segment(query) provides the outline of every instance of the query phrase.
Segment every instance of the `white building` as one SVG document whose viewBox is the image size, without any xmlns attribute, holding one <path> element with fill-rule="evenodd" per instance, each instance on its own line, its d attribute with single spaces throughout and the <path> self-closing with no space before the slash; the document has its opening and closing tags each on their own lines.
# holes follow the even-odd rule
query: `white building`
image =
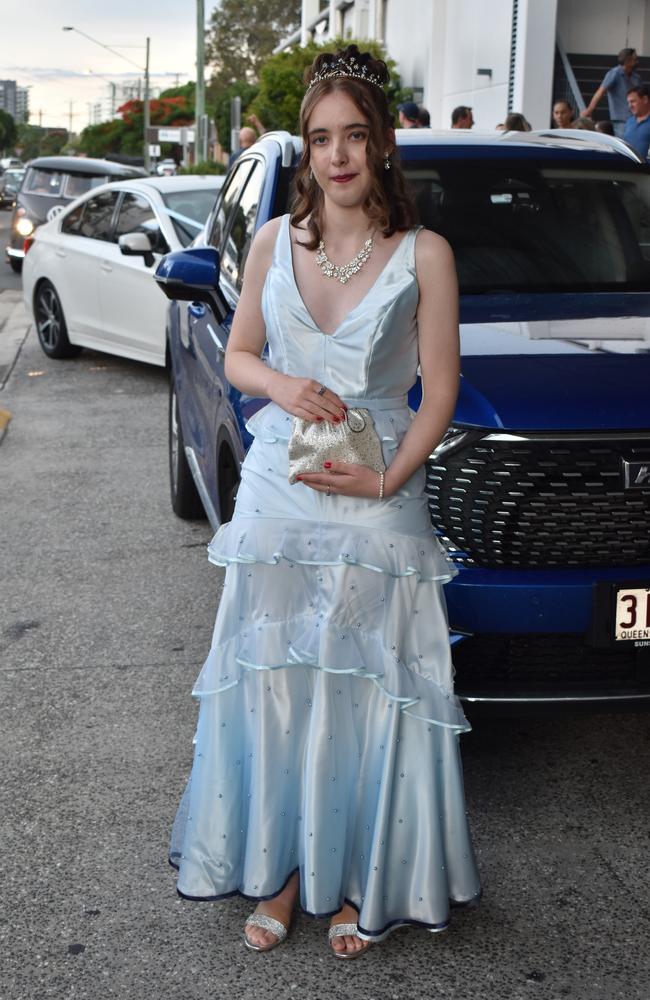
<svg viewBox="0 0 650 1000">
<path fill-rule="evenodd" d="M 404 86 L 413 88 L 415 100 L 430 110 L 432 127 L 449 127 L 451 109 L 462 104 L 472 107 L 477 127 L 492 129 L 511 111 L 521 111 L 536 129 L 549 126 L 553 100 L 566 95 L 578 113 L 599 85 L 607 68 L 616 64 L 616 55 L 622 47 L 635 47 L 640 56 L 650 55 L 650 0 L 445 0 L 303 0 L 301 29 L 283 43 L 282 47 L 340 36 L 381 40 L 398 66 Z"/>
</svg>

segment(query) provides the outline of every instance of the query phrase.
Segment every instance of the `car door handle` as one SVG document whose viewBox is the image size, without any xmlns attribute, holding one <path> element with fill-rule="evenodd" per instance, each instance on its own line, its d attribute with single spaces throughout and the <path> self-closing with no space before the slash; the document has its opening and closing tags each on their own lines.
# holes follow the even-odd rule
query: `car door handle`
<svg viewBox="0 0 650 1000">
<path fill-rule="evenodd" d="M 112 273 L 113 269 L 112 265 L 107 261 L 103 259 L 100 266 L 102 271 L 106 273 Z"/>
<path fill-rule="evenodd" d="M 216 348 L 216 357 L 218 363 L 222 363 L 225 357 L 225 348 L 220 338 L 210 323 L 208 323 L 207 328 L 214 343 Z"/>
<path fill-rule="evenodd" d="M 56 256 L 60 258 L 64 259 L 67 257 L 67 253 L 61 249 L 57 249 L 55 252 Z"/>
</svg>

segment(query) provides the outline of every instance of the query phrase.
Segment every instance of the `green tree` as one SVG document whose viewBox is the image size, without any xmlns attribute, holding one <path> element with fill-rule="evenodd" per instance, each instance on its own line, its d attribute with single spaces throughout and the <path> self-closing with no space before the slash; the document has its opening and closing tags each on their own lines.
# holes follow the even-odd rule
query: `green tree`
<svg viewBox="0 0 650 1000">
<path fill-rule="evenodd" d="M 387 93 L 391 110 L 397 122 L 397 104 L 412 97 L 412 90 L 402 88 L 396 65 L 379 42 L 337 38 L 322 45 L 311 43 L 303 48 L 298 47 L 272 55 L 261 68 L 258 93 L 250 108 L 269 129 L 284 129 L 295 134 L 298 128 L 300 105 L 305 92 L 304 73 L 318 54 L 324 51 L 334 51 L 356 43 L 362 51 L 367 51 L 386 62 L 390 73 L 390 82 Z"/>
<path fill-rule="evenodd" d="M 280 41 L 289 34 L 300 24 L 301 0 L 222 0 L 212 12 L 206 38 L 206 63 L 214 68 L 213 78 L 222 88 L 237 81 L 255 83 L 262 65 Z"/>
<path fill-rule="evenodd" d="M 66 130 L 62 129 L 53 131 L 44 135 L 40 145 L 40 156 L 53 155 L 57 155 L 62 152 L 68 141 L 68 134 Z"/>
<path fill-rule="evenodd" d="M 13 117 L 4 110 L 0 109 L 0 148 L 6 152 L 13 149 L 16 141 L 17 133 L 16 125 Z"/>
<path fill-rule="evenodd" d="M 233 97 L 239 96 L 241 100 L 241 115 L 242 125 L 246 124 L 247 113 L 258 93 L 258 86 L 241 81 L 220 88 L 212 81 L 206 90 L 206 103 L 216 124 L 218 140 L 221 145 L 227 152 L 231 152 L 231 130 L 230 103 Z"/>
<path fill-rule="evenodd" d="M 196 85 L 194 81 L 188 81 L 186 84 L 175 87 L 168 88 L 160 93 L 160 99 L 182 97 L 185 102 L 185 106 L 193 112 L 195 105 L 195 99 Z"/>
</svg>

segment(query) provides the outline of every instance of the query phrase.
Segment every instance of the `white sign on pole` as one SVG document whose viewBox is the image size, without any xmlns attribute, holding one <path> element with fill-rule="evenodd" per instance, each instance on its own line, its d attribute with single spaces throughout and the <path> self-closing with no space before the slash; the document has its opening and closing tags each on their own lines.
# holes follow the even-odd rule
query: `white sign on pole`
<svg viewBox="0 0 650 1000">
<path fill-rule="evenodd" d="M 181 142 L 181 128 L 174 128 L 166 129 L 158 128 L 158 136 L 159 142 Z"/>
<path fill-rule="evenodd" d="M 186 131 L 186 141 L 189 143 L 194 143 L 195 139 L 195 130 L 193 129 L 189 129 L 189 127 Z"/>
<path fill-rule="evenodd" d="M 155 158 L 159 158 L 161 154 L 161 146 L 158 144 L 149 144 L 149 155 Z"/>
</svg>

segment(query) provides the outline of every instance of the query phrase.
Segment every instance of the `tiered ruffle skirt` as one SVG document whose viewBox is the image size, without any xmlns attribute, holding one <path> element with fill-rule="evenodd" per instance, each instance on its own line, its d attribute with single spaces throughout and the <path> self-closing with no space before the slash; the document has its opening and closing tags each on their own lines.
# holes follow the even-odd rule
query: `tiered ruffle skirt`
<svg viewBox="0 0 650 1000">
<path fill-rule="evenodd" d="M 412 922 L 439 931 L 448 925 L 450 904 L 473 903 L 481 892 L 467 821 L 457 735 L 469 728 L 454 692 L 442 587 L 454 572 L 431 530 L 419 472 L 399 494 L 383 503 L 318 494 L 301 484 L 287 484 L 287 415 L 271 404 L 249 424 L 257 438 L 246 459 L 234 520 L 220 529 L 209 548 L 209 559 L 227 570 L 210 652 L 193 690 L 200 703 L 193 769 L 174 824 L 170 859 L 179 869 L 178 892 L 189 899 L 217 899 L 238 893 L 257 900 L 278 894 L 293 871 L 300 871 L 301 908 L 317 917 L 337 913 L 345 899 L 358 909 L 360 934 L 378 939 L 397 926 Z M 408 410 L 375 415 L 388 460 L 409 423 Z"/>
</svg>

